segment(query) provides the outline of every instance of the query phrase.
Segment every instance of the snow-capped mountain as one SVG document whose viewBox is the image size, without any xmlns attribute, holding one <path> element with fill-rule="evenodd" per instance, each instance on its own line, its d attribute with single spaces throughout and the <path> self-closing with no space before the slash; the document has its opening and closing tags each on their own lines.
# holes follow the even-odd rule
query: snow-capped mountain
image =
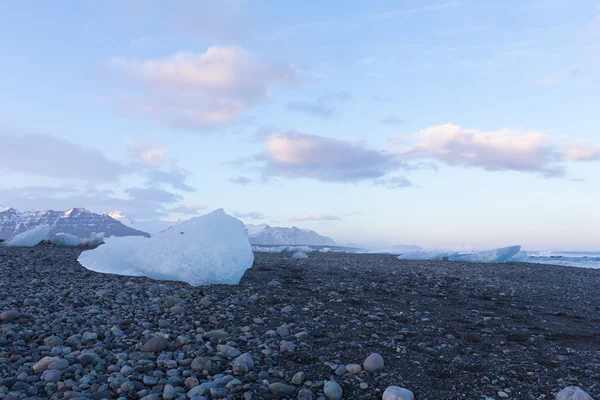
<svg viewBox="0 0 600 400">
<path fill-rule="evenodd" d="M 150 237 L 148 233 L 128 227 L 116 220 L 105 214 L 97 214 L 82 208 L 73 208 L 66 211 L 56 211 L 52 210 L 42 211 L 30 211 L 22 212 L 18 211 L 13 208 L 7 208 L 0 212 L 0 239 L 6 239 L 15 235 L 37 226 L 47 224 L 50 226 L 50 236 L 59 233 L 67 233 L 82 237 L 88 237 L 93 232 L 105 232 L 106 237 L 113 236 L 143 236 Z"/>
<path fill-rule="evenodd" d="M 312 230 L 302 229 L 295 227 L 290 228 L 286 227 L 272 227 L 266 224 L 254 225 L 250 224 L 246 226 L 250 243 L 254 245 L 312 245 L 335 246 L 336 242 L 332 239 L 318 234 Z"/>
<path fill-rule="evenodd" d="M 134 223 L 134 222 L 131 218 L 119 211 L 112 211 L 114 212 L 109 212 L 107 215 L 116 220 L 127 226 L 131 227 Z"/>
<path fill-rule="evenodd" d="M 172 226 L 179 224 L 184 221 L 179 219 L 173 220 L 159 220 L 135 221 L 120 211 L 114 211 L 107 214 L 110 216 L 110 217 L 134 229 L 154 235 Z"/>
</svg>

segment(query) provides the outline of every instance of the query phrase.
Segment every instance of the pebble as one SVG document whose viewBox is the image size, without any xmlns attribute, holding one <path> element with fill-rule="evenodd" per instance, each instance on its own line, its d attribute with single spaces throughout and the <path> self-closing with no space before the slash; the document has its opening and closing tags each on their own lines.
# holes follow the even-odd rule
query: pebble
<svg viewBox="0 0 600 400">
<path fill-rule="evenodd" d="M 212 370 L 212 361 L 206 358 L 202 357 L 198 357 L 193 359 L 191 363 L 191 369 L 195 371 L 201 372 L 205 370 L 209 371 Z"/>
<path fill-rule="evenodd" d="M 376 353 L 372 353 L 364 360 L 363 365 L 364 370 L 371 373 L 379 371 L 383 369 L 384 367 L 384 362 L 383 358 L 380 354 Z"/>
<path fill-rule="evenodd" d="M 292 386 L 284 384 L 284 383 L 277 382 L 269 385 L 269 390 L 273 396 L 289 396 L 293 395 L 296 389 Z"/>
<path fill-rule="evenodd" d="M 407 389 L 396 386 L 388 386 L 382 395 L 382 400 L 414 400 L 414 396 L 413 392 Z"/>
<path fill-rule="evenodd" d="M 55 359 L 53 362 L 48 365 L 47 369 L 52 370 L 63 370 L 69 367 L 69 363 L 68 360 L 64 359 Z"/>
<path fill-rule="evenodd" d="M 170 384 L 168 384 L 164 386 L 164 387 L 162 396 L 164 400 L 170 400 L 174 399 L 177 395 L 177 393 L 173 386 Z"/>
<path fill-rule="evenodd" d="M 297 372 L 292 378 L 291 383 L 295 385 L 300 385 L 304 382 L 305 378 L 305 376 L 304 372 L 300 371 L 301 372 Z"/>
<path fill-rule="evenodd" d="M 167 349 L 169 344 L 168 340 L 161 336 L 155 336 L 147 341 L 142 347 L 142 351 L 147 352 L 155 352 L 153 353 L 161 352 Z"/>
<path fill-rule="evenodd" d="M 185 312 L 185 308 L 179 305 L 175 305 L 175 306 L 170 307 L 170 312 L 173 314 L 182 314 Z"/>
<path fill-rule="evenodd" d="M 362 370 L 361 366 L 358 364 L 350 364 L 346 365 L 346 367 L 347 372 L 348 372 L 355 375 L 359 374 Z"/>
<path fill-rule="evenodd" d="M 12 322 L 16 320 L 20 317 L 20 312 L 17 310 L 10 310 L 0 313 L 0 321 L 3 323 L 8 323 Z"/>
<path fill-rule="evenodd" d="M 302 388 L 298 394 L 297 400 L 313 400 L 314 398 L 313 394 L 310 390 L 306 388 Z"/>
<path fill-rule="evenodd" d="M 46 356 L 37 362 L 32 368 L 35 373 L 39 373 L 44 371 L 48 369 L 48 367 L 51 363 L 55 361 L 55 358 L 53 357 Z"/>
<path fill-rule="evenodd" d="M 46 382 L 51 383 L 55 383 L 61 380 L 61 372 L 57 370 L 47 370 L 43 372 L 41 379 Z"/>
<path fill-rule="evenodd" d="M 208 339 L 212 338 L 221 339 L 227 338 L 230 336 L 229 333 L 223 330 L 215 330 L 211 331 L 204 333 L 204 338 L 208 338 Z"/>
<path fill-rule="evenodd" d="M 324 387 L 324 391 L 323 391 L 326 397 L 331 400 L 340 400 L 342 397 L 343 392 L 341 387 L 337 382 L 333 381 L 326 381 Z"/>
</svg>

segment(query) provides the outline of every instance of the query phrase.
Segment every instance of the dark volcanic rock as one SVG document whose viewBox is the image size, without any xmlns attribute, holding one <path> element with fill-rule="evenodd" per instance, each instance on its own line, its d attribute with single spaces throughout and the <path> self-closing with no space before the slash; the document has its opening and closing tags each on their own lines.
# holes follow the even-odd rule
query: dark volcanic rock
<svg viewBox="0 0 600 400">
<path fill-rule="evenodd" d="M 551 399 L 564 387 L 579 386 L 594 398 L 600 398 L 600 270 L 527 264 L 495 265 L 400 261 L 389 255 L 314 253 L 301 265 L 288 254 L 257 253 L 254 264 L 237 286 L 221 285 L 195 288 L 181 282 L 155 281 L 146 278 L 98 274 L 84 269 L 76 261 L 79 249 L 39 246 L 33 249 L 0 248 L 0 311 L 18 310 L 19 316 L 0 325 L 0 392 L 7 398 L 124 398 L 145 399 L 206 397 L 239 399 L 288 398 L 338 398 L 341 389 L 345 399 L 380 400 L 387 387 L 395 386 L 409 389 L 418 400 L 503 398 L 516 399 Z M 363 363 L 373 353 L 380 354 L 384 363 L 375 356 L 369 370 L 362 369 Z"/>
</svg>

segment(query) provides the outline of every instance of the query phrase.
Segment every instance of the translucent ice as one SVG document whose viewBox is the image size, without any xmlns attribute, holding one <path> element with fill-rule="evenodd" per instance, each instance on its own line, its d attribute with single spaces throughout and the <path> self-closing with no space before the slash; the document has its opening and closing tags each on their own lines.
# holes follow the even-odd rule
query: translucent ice
<svg viewBox="0 0 600 400">
<path fill-rule="evenodd" d="M 593 400 L 593 398 L 579 387 L 571 386 L 565 388 L 558 393 L 555 398 L 557 400 Z"/>
<path fill-rule="evenodd" d="M 486 251 L 463 254 L 456 255 L 452 255 L 448 258 L 452 261 L 472 262 L 481 263 L 504 263 L 511 260 L 511 258 L 521 251 L 521 246 L 510 246 Z"/>
<path fill-rule="evenodd" d="M 509 260 L 507 261 L 514 262 L 527 262 L 529 257 L 529 254 L 525 251 L 520 251 Z"/>
<path fill-rule="evenodd" d="M 52 243 L 61 246 L 78 246 L 80 243 L 80 238 L 77 236 L 67 233 L 57 233 L 51 240 Z"/>
<path fill-rule="evenodd" d="M 309 256 L 305 253 L 301 251 L 299 251 L 293 254 L 293 258 L 303 259 L 307 259 L 308 257 Z"/>
<path fill-rule="evenodd" d="M 93 250 L 85 251 L 77 259 L 84 267 L 98 272 L 128 275 L 143 275 L 155 279 L 184 281 L 194 286 L 213 284 L 237 284 L 246 270 L 252 266 L 254 257 L 247 236 L 246 230 L 242 222 L 226 214 L 223 210 L 219 209 L 209 214 L 187 220 L 178 225 L 149 238 L 137 237 L 112 237 L 107 239 L 105 244 Z"/>
<path fill-rule="evenodd" d="M 427 260 L 436 261 L 440 261 L 447 257 L 456 254 L 451 252 L 443 251 L 419 251 L 415 252 L 410 252 L 402 254 L 396 258 L 403 260 L 412 260 L 423 261 Z"/>
<path fill-rule="evenodd" d="M 14 236 L 8 240 L 3 244 L 6 246 L 20 246 L 31 247 L 36 245 L 48 237 L 50 228 L 49 225 L 40 225 L 21 233 Z"/>
</svg>

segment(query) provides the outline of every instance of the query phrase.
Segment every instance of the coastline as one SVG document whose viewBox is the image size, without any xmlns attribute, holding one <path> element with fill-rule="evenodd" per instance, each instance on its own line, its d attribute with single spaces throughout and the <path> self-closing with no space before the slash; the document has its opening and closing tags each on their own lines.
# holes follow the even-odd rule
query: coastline
<svg viewBox="0 0 600 400">
<path fill-rule="evenodd" d="M 566 386 L 579 385 L 593 397 L 600 395 L 600 270 L 526 263 L 494 264 L 472 264 L 438 261 L 401 261 L 389 254 L 310 253 L 307 260 L 292 259 L 291 254 L 255 253 L 254 265 L 237 286 L 219 285 L 195 288 L 181 282 L 155 281 L 141 277 L 104 275 L 85 270 L 75 260 L 81 250 L 38 245 L 33 248 L 0 248 L 0 312 L 12 309 L 20 311 L 18 319 L 0 326 L 0 385 L 8 394 L 26 371 L 21 389 L 32 398 L 61 398 L 86 393 L 92 397 L 164 398 L 165 390 L 174 390 L 173 398 L 185 396 L 199 384 L 216 381 L 213 399 L 222 396 L 261 398 L 274 397 L 270 385 L 277 382 L 294 387 L 293 399 L 301 387 L 309 388 L 316 398 L 323 390 L 323 381 L 334 379 L 344 390 L 344 398 L 379 399 L 387 386 L 396 385 L 412 389 L 417 399 L 497 398 L 500 390 L 515 399 L 549 398 Z M 31 367 L 46 355 L 69 361 L 57 382 L 45 382 Z M 340 366 L 360 363 L 374 351 L 386 360 L 382 372 L 351 374 Z M 233 349 L 254 356 L 255 368 L 239 375 L 233 367 Z M 167 335 L 166 348 L 158 352 L 143 351 L 151 336 Z M 197 356 L 212 361 L 207 375 L 191 366 Z M 304 384 L 291 382 L 298 372 L 304 372 Z M 85 352 L 95 360 L 84 366 L 80 359 Z M 57 350 L 49 337 L 58 337 L 62 343 Z"/>
</svg>

